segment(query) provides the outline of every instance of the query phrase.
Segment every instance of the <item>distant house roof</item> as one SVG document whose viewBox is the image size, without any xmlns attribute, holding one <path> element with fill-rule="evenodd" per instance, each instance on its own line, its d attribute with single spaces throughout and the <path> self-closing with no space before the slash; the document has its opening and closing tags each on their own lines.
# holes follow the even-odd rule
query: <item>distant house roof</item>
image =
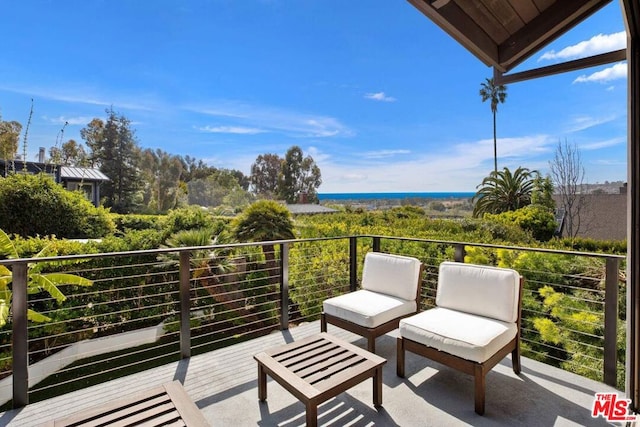
<svg viewBox="0 0 640 427">
<path fill-rule="evenodd" d="M 73 167 L 67 166 L 61 166 L 60 171 L 60 176 L 62 180 L 69 179 L 91 181 L 109 181 L 110 179 L 104 174 L 97 169 L 93 168 Z"/>
<path fill-rule="evenodd" d="M 338 210 L 326 207 L 321 205 L 315 204 L 286 204 L 286 206 L 292 214 L 310 214 L 333 213 L 338 212 Z"/>
</svg>

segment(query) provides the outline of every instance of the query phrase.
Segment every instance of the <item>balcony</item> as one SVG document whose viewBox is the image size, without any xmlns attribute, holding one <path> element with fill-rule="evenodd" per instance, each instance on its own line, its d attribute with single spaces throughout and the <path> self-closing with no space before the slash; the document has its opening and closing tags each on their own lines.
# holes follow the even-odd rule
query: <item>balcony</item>
<svg viewBox="0 0 640 427">
<path fill-rule="evenodd" d="M 0 330 L 1 395 L 7 411 L 0 414 L 0 425 L 37 425 L 122 396 L 176 379 L 183 383 L 187 392 L 212 425 L 303 425 L 305 407 L 275 382 L 269 381 L 267 403 L 257 402 L 257 368 L 252 356 L 261 350 L 320 332 L 318 316 L 323 298 L 356 289 L 364 253 L 373 250 L 418 256 L 426 266 L 422 287 L 422 306 L 432 306 L 439 263 L 445 260 L 464 261 L 465 253 L 477 256 L 512 258 L 526 253 L 539 260 L 540 269 L 520 268 L 527 282 L 525 297 L 530 299 L 523 309 L 523 374 L 517 377 L 506 359 L 487 376 L 487 409 L 482 418 L 473 411 L 473 379 L 413 354 L 407 354 L 407 379 L 396 377 L 394 331 L 378 340 L 377 353 L 388 360 L 384 368 L 383 409 L 373 408 L 370 380 L 319 406 L 320 425 L 608 425 L 603 419 L 590 417 L 595 392 L 614 392 L 624 376 L 624 365 L 616 345 L 625 314 L 617 304 L 624 289 L 619 256 L 468 243 L 373 236 L 344 237 L 88 255 L 39 259 L 49 272 L 60 269 L 93 280 L 92 287 L 61 288 L 68 298 L 60 304 L 45 292 L 27 293 L 30 260 L 1 261 L 13 270 L 12 328 Z M 545 287 L 563 295 L 561 312 L 586 307 L 573 323 L 558 322 L 555 326 L 564 339 L 555 343 L 541 335 L 533 319 L 557 320 L 539 304 Z M 587 270 L 558 272 L 542 262 L 555 259 L 588 266 Z M 45 323 L 26 323 L 27 306 L 53 319 Z M 364 347 L 364 340 L 330 325 L 328 332 Z M 45 374 L 55 365 L 55 375 Z"/>
</svg>

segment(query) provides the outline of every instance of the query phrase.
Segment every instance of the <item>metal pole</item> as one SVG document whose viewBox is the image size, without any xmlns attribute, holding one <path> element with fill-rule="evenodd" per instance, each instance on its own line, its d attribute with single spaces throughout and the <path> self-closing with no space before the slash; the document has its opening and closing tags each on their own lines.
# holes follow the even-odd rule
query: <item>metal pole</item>
<svg viewBox="0 0 640 427">
<path fill-rule="evenodd" d="M 357 290 L 357 237 L 349 237 L 349 244 L 350 276 L 350 291 L 353 292 Z"/>
<path fill-rule="evenodd" d="M 617 380 L 617 331 L 618 309 L 618 280 L 619 260 L 615 258 L 606 258 L 605 283 L 605 289 L 604 338 L 604 364 L 603 368 L 604 382 L 607 384 L 615 387 Z"/>
<path fill-rule="evenodd" d="M 280 307 L 281 327 L 282 331 L 288 329 L 289 319 L 289 243 L 284 243 L 280 245 L 281 260 L 280 289 Z"/>
<path fill-rule="evenodd" d="M 373 249 L 372 247 L 373 252 L 380 252 L 381 250 L 381 241 L 380 237 L 376 237 L 373 237 Z"/>
<path fill-rule="evenodd" d="M 466 254 L 465 248 L 463 244 L 456 244 L 454 248 L 455 251 L 454 256 L 454 261 L 464 263 L 464 258 Z"/>
<path fill-rule="evenodd" d="M 179 289 L 180 311 L 179 315 L 180 319 L 180 355 L 181 359 L 188 358 L 191 356 L 191 350 L 190 343 L 191 339 L 190 328 L 190 251 L 180 251 L 179 284 Z"/>
<path fill-rule="evenodd" d="M 13 399 L 12 404 L 14 409 L 28 405 L 28 340 L 27 317 L 27 265 L 25 262 L 12 265 L 12 335 L 13 379 Z"/>
</svg>

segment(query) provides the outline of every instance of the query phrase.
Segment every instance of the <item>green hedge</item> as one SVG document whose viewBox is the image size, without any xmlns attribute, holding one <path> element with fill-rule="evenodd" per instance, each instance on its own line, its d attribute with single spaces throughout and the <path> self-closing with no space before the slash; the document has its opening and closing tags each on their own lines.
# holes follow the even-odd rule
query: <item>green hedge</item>
<svg viewBox="0 0 640 427">
<path fill-rule="evenodd" d="M 68 191 L 56 183 L 48 175 L 42 174 L 35 175 L 19 174 L 14 174 L 4 178 L 0 178 L 0 228 L 8 234 L 17 234 L 21 236 L 54 235 L 66 238 L 99 238 L 113 233 L 115 226 L 108 213 L 104 208 L 97 208 L 79 192 Z"/>
</svg>

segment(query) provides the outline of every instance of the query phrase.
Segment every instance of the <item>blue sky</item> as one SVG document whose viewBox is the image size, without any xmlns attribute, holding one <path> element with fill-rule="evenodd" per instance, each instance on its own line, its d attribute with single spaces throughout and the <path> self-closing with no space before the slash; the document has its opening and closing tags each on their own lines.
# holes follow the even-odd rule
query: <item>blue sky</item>
<svg viewBox="0 0 640 427">
<path fill-rule="evenodd" d="M 0 64 L 0 110 L 3 120 L 16 120 L 26 125 L 32 98 L 34 112 L 27 140 L 28 160 L 36 160 L 38 147 L 54 147 L 66 121 L 63 139 L 80 139 L 80 130 L 94 117 L 105 118 L 104 110 L 110 106 L 131 120 L 140 146 L 203 159 L 212 166 L 238 169 L 248 174 L 258 154 L 275 153 L 282 156 L 294 144 L 313 157 L 322 171 L 321 192 L 472 191 L 493 168 L 492 118 L 489 103 L 482 103 L 478 93 L 481 83 L 493 72 L 406 1 L 374 0 L 365 3 L 341 0 L 174 0 L 134 1 L 114 0 L 33 0 L 4 2 Z M 626 63 L 619 63 L 509 85 L 507 102 L 498 106 L 498 168 L 523 166 L 546 173 L 560 140 L 578 145 L 589 183 L 626 180 Z M 567 33 L 513 71 L 519 71 L 624 47 L 626 38 L 619 2 L 614 1 L 599 13 Z"/>
</svg>

